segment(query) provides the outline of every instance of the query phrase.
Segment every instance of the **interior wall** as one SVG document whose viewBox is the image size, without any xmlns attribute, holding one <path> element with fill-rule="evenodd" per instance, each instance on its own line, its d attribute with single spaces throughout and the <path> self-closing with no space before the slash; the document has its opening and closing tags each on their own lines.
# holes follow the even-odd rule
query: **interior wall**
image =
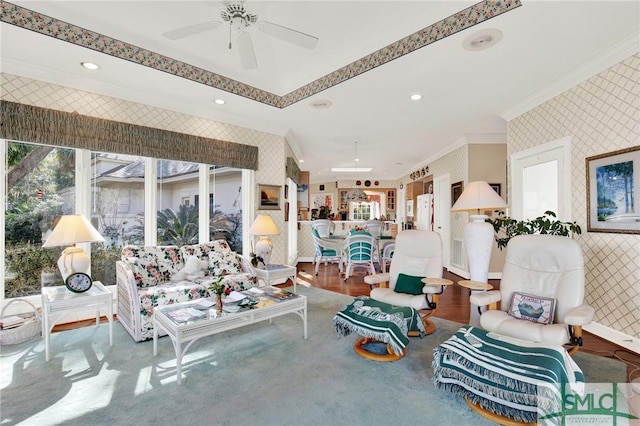
<svg viewBox="0 0 640 426">
<path fill-rule="evenodd" d="M 585 258 L 586 276 L 586 301 L 596 309 L 595 321 L 614 330 L 637 338 L 640 334 L 640 242 L 640 235 L 587 232 L 587 191 L 585 158 L 638 145 L 640 140 L 640 54 L 636 54 L 605 70 L 559 95 L 508 122 L 508 149 L 509 155 L 567 136 L 571 136 L 572 186 L 572 215 L 583 230 L 583 234 L 575 237 L 582 247 Z"/>
<path fill-rule="evenodd" d="M 507 145 L 503 143 L 495 144 L 469 144 L 469 182 L 480 180 L 484 180 L 491 184 L 500 184 L 500 196 L 509 204 L 507 197 Z M 507 251 L 499 249 L 496 242 L 494 242 L 489 268 L 490 278 L 500 276 L 503 269 Z"/>
<path fill-rule="evenodd" d="M 255 184 L 263 184 L 283 186 L 285 178 L 286 142 L 284 137 L 246 128 L 166 110 L 85 91 L 78 90 L 9 74 L 1 73 L 0 78 L 1 89 L 0 97 L 4 100 L 80 114 L 195 135 L 251 145 L 259 147 L 259 165 L 255 175 Z M 260 211 L 271 216 L 282 233 L 272 237 L 274 247 L 272 259 L 275 264 L 284 262 L 287 233 L 283 210 L 277 211 Z"/>
</svg>

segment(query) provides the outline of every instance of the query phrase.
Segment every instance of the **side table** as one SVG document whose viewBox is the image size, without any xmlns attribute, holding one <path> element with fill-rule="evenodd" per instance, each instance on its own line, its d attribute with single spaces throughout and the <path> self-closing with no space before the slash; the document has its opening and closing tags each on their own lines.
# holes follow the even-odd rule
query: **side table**
<svg viewBox="0 0 640 426">
<path fill-rule="evenodd" d="M 109 345 L 113 346 L 113 295 L 100 281 L 94 281 L 92 287 L 87 292 L 81 293 L 74 293 L 70 291 L 64 286 L 46 287 L 42 287 L 42 333 L 45 340 L 45 356 L 47 363 L 50 359 L 50 344 L 51 332 L 56 322 L 68 313 L 92 309 L 96 309 L 96 327 L 99 323 L 100 313 L 102 310 L 106 315 L 109 322 Z"/>
<path fill-rule="evenodd" d="M 257 278 L 261 279 L 265 282 L 266 286 L 271 286 L 271 281 L 278 279 L 291 279 L 293 283 L 293 292 L 297 293 L 296 289 L 297 283 L 297 268 L 294 266 L 279 264 L 270 264 L 262 268 L 254 268 Z"/>
<path fill-rule="evenodd" d="M 492 290 L 493 286 L 490 284 L 478 281 L 466 280 L 457 281 L 460 286 L 470 289 L 470 295 L 474 292 Z M 477 313 L 473 308 L 473 305 L 470 304 L 470 316 L 469 323 L 470 325 L 479 326 L 479 318 L 481 314 L 480 307 L 476 308 L 478 309 Z"/>
</svg>

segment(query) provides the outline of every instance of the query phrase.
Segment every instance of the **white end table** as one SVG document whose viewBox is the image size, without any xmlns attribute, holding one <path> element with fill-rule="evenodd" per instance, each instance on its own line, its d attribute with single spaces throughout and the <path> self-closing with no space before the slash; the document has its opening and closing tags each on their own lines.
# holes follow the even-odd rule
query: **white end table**
<svg viewBox="0 0 640 426">
<path fill-rule="evenodd" d="M 279 279 L 291 279 L 293 283 L 293 292 L 297 293 L 296 287 L 297 285 L 297 268 L 294 266 L 279 264 L 270 264 L 262 268 L 254 268 L 257 278 L 265 281 L 265 286 L 271 286 L 271 281 Z"/>
<path fill-rule="evenodd" d="M 109 322 L 109 345 L 113 346 L 113 336 L 112 332 L 113 316 L 113 295 L 100 281 L 94 281 L 92 286 L 87 292 L 81 293 L 73 293 L 64 286 L 46 287 L 42 287 L 42 314 L 43 318 L 42 329 L 42 333 L 45 340 L 45 355 L 47 363 L 50 359 L 50 342 L 51 332 L 56 322 L 68 313 L 92 309 L 96 309 L 96 326 L 99 325 L 100 314 L 101 310 L 105 313 Z"/>
</svg>

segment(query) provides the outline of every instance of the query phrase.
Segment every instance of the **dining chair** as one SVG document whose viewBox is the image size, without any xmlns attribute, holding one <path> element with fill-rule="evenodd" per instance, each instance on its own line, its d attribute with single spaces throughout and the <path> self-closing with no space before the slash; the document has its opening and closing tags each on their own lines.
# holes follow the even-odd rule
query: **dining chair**
<svg viewBox="0 0 640 426">
<path fill-rule="evenodd" d="M 376 273 L 374 261 L 376 261 L 378 248 L 376 239 L 368 233 L 355 233 L 347 237 L 344 244 L 345 268 L 345 281 L 350 277 L 356 267 L 364 267 L 371 275 Z"/>
<path fill-rule="evenodd" d="M 335 230 L 335 223 L 328 219 L 317 219 L 312 222 L 312 228 L 317 230 L 320 238 L 326 238 L 333 234 Z"/>
<path fill-rule="evenodd" d="M 312 229 L 312 236 L 314 243 L 315 253 L 313 262 L 315 265 L 315 275 L 318 275 L 320 262 L 326 265 L 329 263 L 338 263 L 339 274 L 343 269 L 343 252 L 342 245 L 336 242 L 325 240 L 320 237 L 317 229 Z"/>
</svg>

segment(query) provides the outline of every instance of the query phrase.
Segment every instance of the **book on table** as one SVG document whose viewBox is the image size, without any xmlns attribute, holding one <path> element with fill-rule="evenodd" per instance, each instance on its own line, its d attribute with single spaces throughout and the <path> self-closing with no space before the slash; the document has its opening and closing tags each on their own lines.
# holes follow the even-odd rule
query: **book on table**
<svg viewBox="0 0 640 426">
<path fill-rule="evenodd" d="M 26 320 L 22 317 L 18 316 L 7 316 L 9 317 L 0 318 L 0 328 L 3 329 L 8 329 L 17 327 L 24 324 Z"/>
</svg>

